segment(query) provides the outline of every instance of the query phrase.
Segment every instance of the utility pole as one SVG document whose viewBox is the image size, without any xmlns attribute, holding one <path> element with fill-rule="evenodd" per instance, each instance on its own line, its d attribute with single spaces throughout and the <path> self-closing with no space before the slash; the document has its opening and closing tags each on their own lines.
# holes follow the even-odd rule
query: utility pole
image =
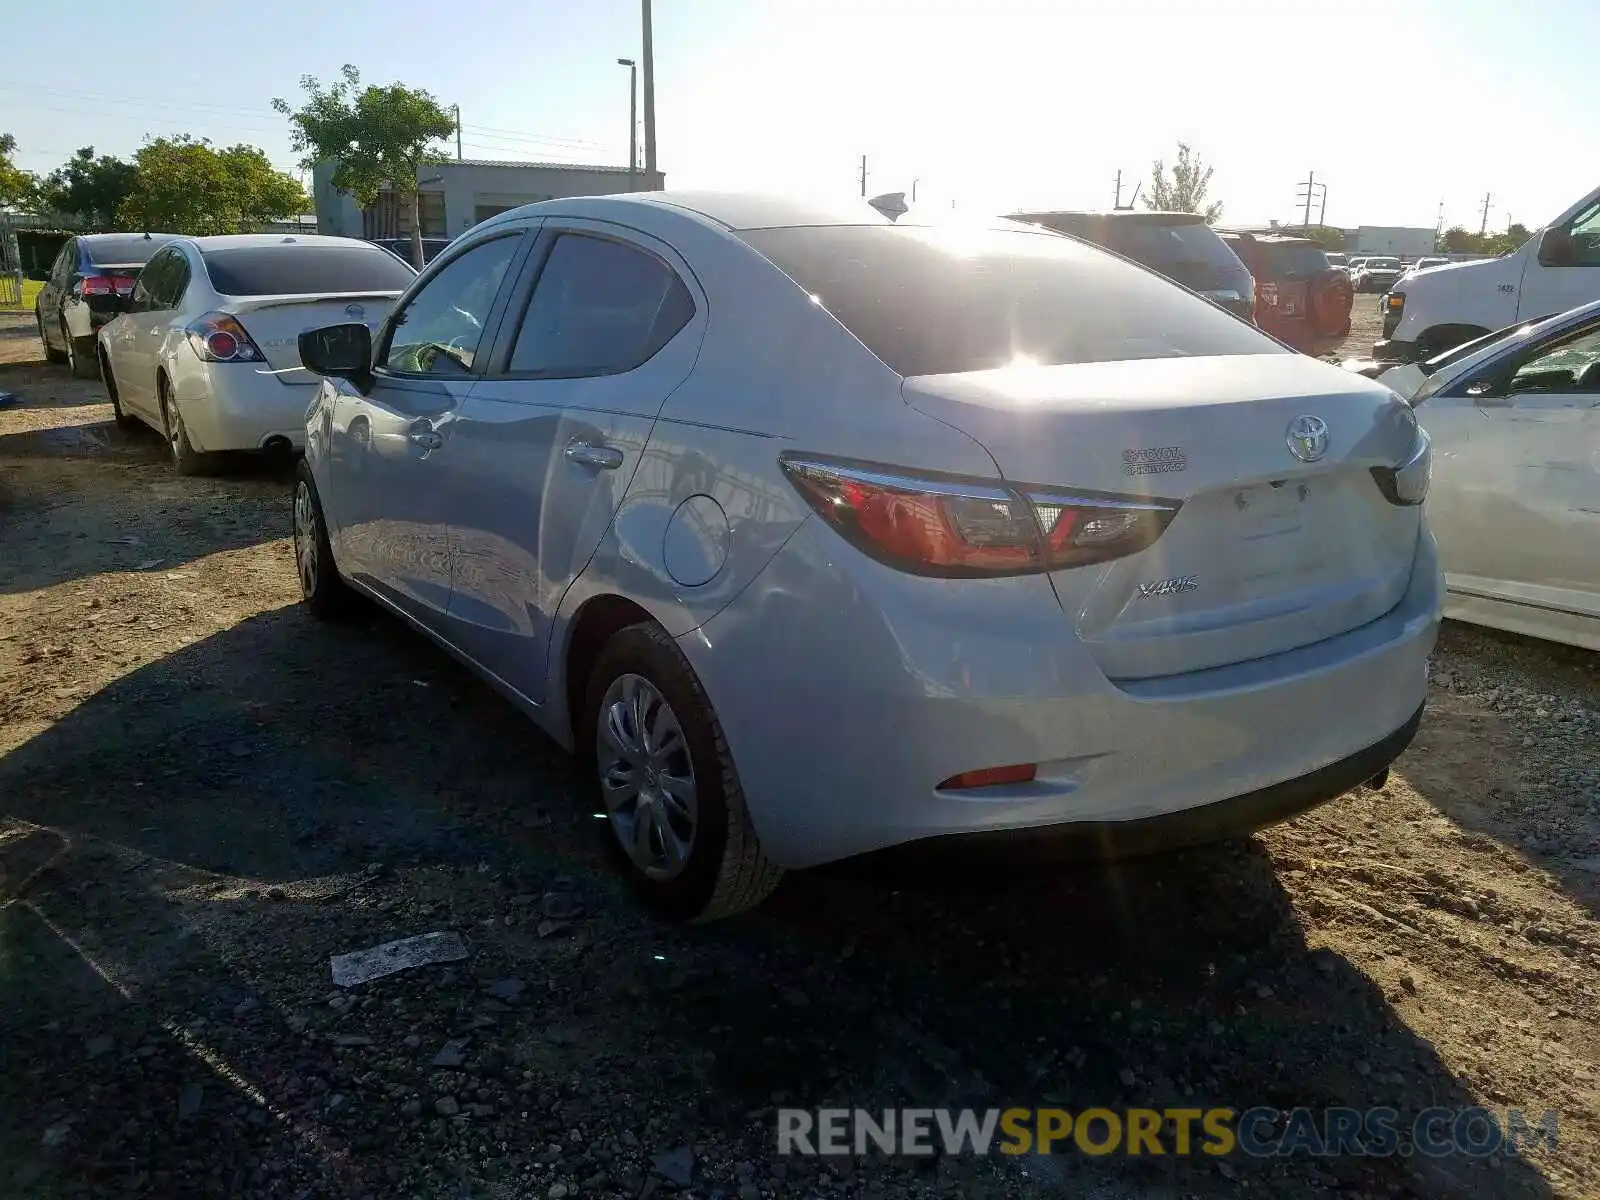
<svg viewBox="0 0 1600 1200">
<path fill-rule="evenodd" d="M 920 181 L 918 178 L 914 178 L 912 183 L 911 196 L 912 202 L 916 202 L 918 185 Z"/>
<path fill-rule="evenodd" d="M 867 155 L 863 154 L 860 159 L 859 178 L 861 196 L 865 198 L 867 194 L 868 164 Z"/>
<path fill-rule="evenodd" d="M 1296 186 L 1303 191 L 1303 195 L 1297 190 L 1297 204 L 1303 204 L 1303 228 L 1308 232 L 1310 225 L 1310 214 L 1313 202 L 1316 197 L 1316 188 L 1322 187 L 1322 202 L 1321 211 L 1325 216 L 1326 184 L 1316 184 L 1314 172 L 1308 172 L 1308 178 Z"/>
<path fill-rule="evenodd" d="M 1441 197 L 1436 218 L 1436 241 L 1442 235 L 1445 204 L 1445 200 Z"/>
<path fill-rule="evenodd" d="M 654 96 L 654 68 L 651 0 L 642 0 L 642 48 L 644 147 L 646 172 L 651 178 L 651 186 L 655 186 L 654 179 L 657 168 L 656 126 Z"/>
<path fill-rule="evenodd" d="M 1122 173 L 1119 168 L 1115 177 L 1115 189 L 1114 210 L 1121 210 L 1121 185 Z"/>
<path fill-rule="evenodd" d="M 452 105 L 454 114 L 456 127 L 457 157 L 458 162 L 463 160 L 462 145 L 462 134 L 459 104 Z"/>
<path fill-rule="evenodd" d="M 1480 226 L 1480 237 L 1486 235 L 1487 223 L 1487 219 L 1490 208 L 1492 197 L 1492 193 L 1486 193 L 1483 203 L 1482 214 Z"/>
</svg>

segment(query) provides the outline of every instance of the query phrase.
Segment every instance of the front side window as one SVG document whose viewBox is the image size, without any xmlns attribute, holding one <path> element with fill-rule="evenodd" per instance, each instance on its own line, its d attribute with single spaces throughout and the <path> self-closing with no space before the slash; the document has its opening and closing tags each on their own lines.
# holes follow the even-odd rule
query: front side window
<svg viewBox="0 0 1600 1200">
<path fill-rule="evenodd" d="M 884 363 L 903 376 L 964 372 L 1026 364 L 1041 365 L 1196 356 L 1290 354 L 1290 350 L 1212 304 L 1147 271 L 1071 239 L 1024 231 L 886 226 L 825 226 L 745 231 L 740 236 L 798 284 Z M 1208 229 L 1223 253 L 1234 256 Z"/>
<path fill-rule="evenodd" d="M 652 255 L 621 242 L 577 234 L 561 234 L 551 248 L 517 336 L 509 368 L 512 373 L 548 378 L 577 378 L 616 374 L 632 370 L 650 359 L 687 324 L 694 311 L 693 299 L 674 271 Z"/>
<path fill-rule="evenodd" d="M 1600 265 L 1600 203 L 1579 214 L 1569 227 L 1572 241 L 1573 265 L 1586 266 Z"/>
<path fill-rule="evenodd" d="M 474 359 L 484 341 L 487 318 L 523 237 L 519 232 L 477 244 L 449 262 L 418 291 L 394 319 L 381 366 L 394 372 L 439 376 L 463 376 L 471 373 Z"/>
<path fill-rule="evenodd" d="M 1540 348 L 1535 357 L 1524 363 L 1513 374 L 1509 388 L 1510 392 L 1585 392 L 1600 391 L 1600 334 L 1600 326 L 1591 325 L 1556 342 Z"/>
</svg>

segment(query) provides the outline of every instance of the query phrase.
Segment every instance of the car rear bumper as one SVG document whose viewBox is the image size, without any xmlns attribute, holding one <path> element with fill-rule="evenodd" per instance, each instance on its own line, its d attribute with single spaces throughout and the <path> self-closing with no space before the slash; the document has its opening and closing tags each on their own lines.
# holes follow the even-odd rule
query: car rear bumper
<svg viewBox="0 0 1600 1200">
<path fill-rule="evenodd" d="M 173 372 L 173 386 L 187 432 L 195 447 L 203 452 L 258 450 L 282 441 L 295 449 L 303 449 L 305 412 L 317 393 L 314 386 L 284 383 L 262 363 L 202 363 L 194 359 Z M 301 371 L 310 385 L 315 378 Z"/>
<path fill-rule="evenodd" d="M 752 586 L 713 620 L 680 640 L 721 720 L 753 820 L 767 853 L 783 866 L 803 867 L 931 838 L 1028 830 L 1102 838 L 1111 826 L 1149 849 L 1190 840 L 1194 824 L 1218 837 L 1330 798 L 1388 765 L 1378 761 L 1390 747 L 1398 755 L 1426 692 L 1427 663 L 1438 629 L 1443 584 L 1431 535 L 1422 532 L 1407 594 L 1388 614 L 1346 634 L 1257 660 L 1164 678 L 1114 684 L 1098 669 L 1042 577 L 958 582 L 907 577 L 854 556 L 821 523 L 809 520 Z M 939 786 L 961 772 L 1024 763 L 1039 764 L 1033 782 L 958 790 Z"/>
</svg>

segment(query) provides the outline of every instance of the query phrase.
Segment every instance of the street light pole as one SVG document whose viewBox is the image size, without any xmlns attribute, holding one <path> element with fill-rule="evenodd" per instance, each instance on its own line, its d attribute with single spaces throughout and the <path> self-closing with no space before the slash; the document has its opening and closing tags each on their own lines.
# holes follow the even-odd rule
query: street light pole
<svg viewBox="0 0 1600 1200">
<path fill-rule="evenodd" d="M 655 106 L 654 101 L 654 66 L 651 0 L 642 0 L 642 56 L 643 78 L 643 108 L 645 169 L 653 182 L 657 170 Z"/>
<path fill-rule="evenodd" d="M 637 86 L 637 66 L 633 59 L 619 58 L 618 64 L 628 67 L 630 72 L 630 112 L 629 161 L 628 167 L 629 175 L 629 192 L 637 190 L 636 180 L 638 159 L 637 138 L 638 131 L 637 112 L 638 91 Z"/>
</svg>

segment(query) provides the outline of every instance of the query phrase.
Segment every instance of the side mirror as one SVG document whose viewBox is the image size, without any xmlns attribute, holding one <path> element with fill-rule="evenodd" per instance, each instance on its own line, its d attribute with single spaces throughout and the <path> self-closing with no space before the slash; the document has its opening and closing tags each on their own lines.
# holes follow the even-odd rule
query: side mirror
<svg viewBox="0 0 1600 1200">
<path fill-rule="evenodd" d="M 297 339 L 301 365 L 318 375 L 343 378 L 362 386 L 370 379 L 372 355 L 371 330 L 363 323 L 344 323 L 302 332 Z"/>
<path fill-rule="evenodd" d="M 1565 229 L 1552 227 L 1545 230 L 1540 237 L 1537 257 L 1541 265 L 1550 266 L 1563 266 L 1572 265 L 1576 257 L 1571 233 Z"/>
</svg>

